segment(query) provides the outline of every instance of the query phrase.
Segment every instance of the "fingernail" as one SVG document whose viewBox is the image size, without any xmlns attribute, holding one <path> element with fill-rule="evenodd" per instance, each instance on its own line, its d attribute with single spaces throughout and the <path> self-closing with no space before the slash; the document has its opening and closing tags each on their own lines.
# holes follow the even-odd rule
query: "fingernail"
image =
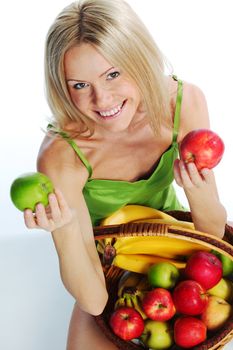
<svg viewBox="0 0 233 350">
<path fill-rule="evenodd" d="M 55 198 L 55 194 L 54 193 L 50 193 L 48 196 L 49 200 L 54 200 Z"/>
<path fill-rule="evenodd" d="M 203 168 L 202 170 L 201 168 L 201 173 L 204 175 L 208 174 L 210 170 L 207 168 Z"/>
<path fill-rule="evenodd" d="M 36 206 L 36 210 L 37 210 L 41 211 L 43 208 L 43 204 L 39 203 L 37 203 Z"/>
<path fill-rule="evenodd" d="M 181 169 L 185 169 L 185 165 L 183 161 L 184 160 L 180 160 L 180 167 Z"/>
<path fill-rule="evenodd" d="M 187 165 L 190 170 L 194 170 L 196 167 L 194 162 L 191 162 L 187 164 Z"/>
<path fill-rule="evenodd" d="M 25 215 L 30 215 L 32 211 L 30 210 L 32 209 L 25 209 L 24 211 Z"/>
</svg>

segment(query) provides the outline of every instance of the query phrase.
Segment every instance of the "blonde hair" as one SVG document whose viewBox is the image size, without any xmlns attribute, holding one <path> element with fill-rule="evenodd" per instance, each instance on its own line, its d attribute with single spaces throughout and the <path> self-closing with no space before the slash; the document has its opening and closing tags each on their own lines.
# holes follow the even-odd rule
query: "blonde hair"
<svg viewBox="0 0 233 350">
<path fill-rule="evenodd" d="M 136 83 L 140 91 L 147 112 L 148 118 L 155 133 L 160 133 L 161 121 L 170 115 L 170 110 L 168 90 L 165 75 L 166 60 L 158 48 L 147 29 L 137 15 L 125 1 L 121 0 L 79 0 L 66 7 L 58 16 L 50 28 L 47 35 L 45 54 L 45 75 L 46 89 L 48 102 L 57 124 L 63 130 L 69 121 L 74 121 L 79 122 L 80 128 L 79 132 L 81 133 L 85 130 L 93 130 L 93 126 L 88 119 L 73 104 L 70 97 L 65 79 L 64 66 L 64 55 L 70 48 L 83 42 L 93 44 L 105 58 L 115 66 L 119 67 L 129 75 Z"/>
</svg>

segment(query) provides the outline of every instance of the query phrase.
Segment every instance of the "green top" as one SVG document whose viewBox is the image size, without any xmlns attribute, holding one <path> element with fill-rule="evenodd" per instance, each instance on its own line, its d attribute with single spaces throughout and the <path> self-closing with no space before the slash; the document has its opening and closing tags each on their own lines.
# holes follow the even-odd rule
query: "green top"
<svg viewBox="0 0 233 350">
<path fill-rule="evenodd" d="M 173 136 L 172 143 L 166 151 L 162 155 L 157 166 L 149 178 L 139 180 L 134 182 L 99 179 L 92 179 L 92 168 L 82 152 L 77 145 L 74 140 L 70 139 L 68 135 L 63 132 L 58 132 L 61 136 L 65 138 L 77 154 L 88 171 L 89 176 L 83 190 L 83 194 L 91 217 L 93 226 L 98 225 L 101 220 L 127 204 L 136 204 L 155 208 L 161 210 L 185 210 L 178 200 L 172 183 L 174 179 L 173 170 L 173 165 L 174 161 L 178 156 L 178 150 L 177 137 L 179 128 L 180 114 L 183 90 L 183 83 L 174 76 L 172 77 L 178 81 L 178 87 L 174 120 Z"/>
</svg>

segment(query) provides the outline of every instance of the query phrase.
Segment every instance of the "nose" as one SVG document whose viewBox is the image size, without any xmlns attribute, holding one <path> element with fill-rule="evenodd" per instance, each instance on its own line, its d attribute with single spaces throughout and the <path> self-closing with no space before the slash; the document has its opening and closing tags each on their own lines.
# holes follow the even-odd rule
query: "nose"
<svg viewBox="0 0 233 350">
<path fill-rule="evenodd" d="M 92 92 L 93 100 L 94 104 L 99 108 L 103 108 L 103 109 L 110 106 L 113 99 L 113 95 L 111 91 L 105 87 L 103 86 L 96 86 L 94 87 L 93 88 L 93 94 Z"/>
</svg>

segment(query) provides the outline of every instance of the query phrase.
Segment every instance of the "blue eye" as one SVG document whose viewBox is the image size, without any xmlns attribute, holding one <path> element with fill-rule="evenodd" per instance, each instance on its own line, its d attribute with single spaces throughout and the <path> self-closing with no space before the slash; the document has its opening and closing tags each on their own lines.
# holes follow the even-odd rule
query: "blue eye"
<svg viewBox="0 0 233 350">
<path fill-rule="evenodd" d="M 107 80 L 111 80 L 116 78 L 121 74 L 117 71 L 115 71 L 113 72 L 109 74 L 108 73 Z"/>
<path fill-rule="evenodd" d="M 73 88 L 79 90 L 80 90 L 88 86 L 88 84 L 87 83 L 83 83 L 79 82 L 81 83 L 77 83 L 73 85 Z"/>
</svg>

